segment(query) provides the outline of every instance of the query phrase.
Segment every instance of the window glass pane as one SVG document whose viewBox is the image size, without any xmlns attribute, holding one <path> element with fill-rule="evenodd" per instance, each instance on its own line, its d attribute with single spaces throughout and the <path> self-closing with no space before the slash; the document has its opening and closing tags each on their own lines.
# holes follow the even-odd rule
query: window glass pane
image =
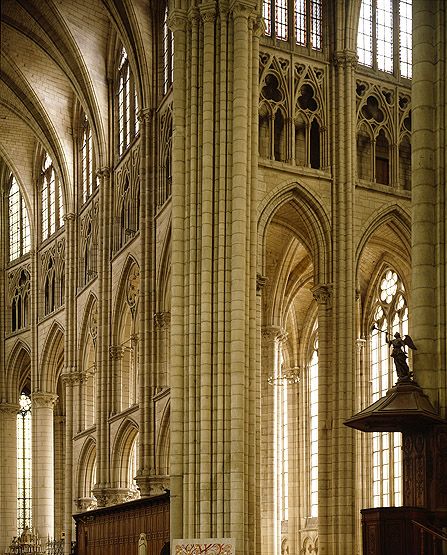
<svg viewBox="0 0 447 555">
<path fill-rule="evenodd" d="M 296 43 L 300 45 L 305 46 L 307 42 L 306 37 L 306 0 L 295 0 L 295 25 Z"/>
<path fill-rule="evenodd" d="M 288 36 L 288 13 L 287 0 L 276 0 L 275 19 L 276 34 L 277 38 L 283 40 L 287 40 Z"/>
<path fill-rule="evenodd" d="M 31 516 L 32 518 L 31 507 L 32 500 L 31 491 L 32 464 L 31 455 L 31 443 L 32 439 L 31 432 L 31 398 L 23 392 L 19 400 L 20 406 L 20 411 L 17 416 L 17 534 L 19 535 L 27 527 L 31 529 L 32 525 Z"/>
<path fill-rule="evenodd" d="M 403 77 L 410 78 L 412 77 L 412 0 L 400 0 L 399 5 L 399 38 L 400 72 Z"/>
<path fill-rule="evenodd" d="M 17 258 L 21 255 L 20 246 L 21 216 L 21 197 L 18 185 L 14 177 L 13 176 L 9 194 L 9 259 L 13 260 Z"/>
<path fill-rule="evenodd" d="M 271 36 L 272 29 L 271 26 L 271 1 L 273 0 L 263 0 L 263 16 L 265 24 L 265 34 L 269 36 Z"/>
<path fill-rule="evenodd" d="M 377 0 L 376 17 L 377 55 L 377 66 L 379 70 L 385 71 L 391 73 L 393 72 L 393 19 L 392 0 Z"/>
<path fill-rule="evenodd" d="M 321 0 L 311 0 L 311 45 L 313 49 L 320 50 L 321 48 L 321 38 L 322 16 L 322 9 Z"/>
<path fill-rule="evenodd" d="M 359 63 L 372 68 L 373 62 L 373 53 L 372 20 L 372 0 L 362 0 L 357 39 L 357 54 L 359 58 Z"/>
</svg>

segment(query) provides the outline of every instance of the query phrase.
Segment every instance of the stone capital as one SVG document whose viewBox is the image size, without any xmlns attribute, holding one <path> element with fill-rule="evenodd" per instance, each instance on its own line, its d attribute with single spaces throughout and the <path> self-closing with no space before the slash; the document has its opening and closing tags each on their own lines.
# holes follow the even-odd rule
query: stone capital
<svg viewBox="0 0 447 555">
<path fill-rule="evenodd" d="M 256 278 L 256 291 L 257 295 L 261 295 L 262 291 L 267 283 L 268 279 L 267 277 L 262 275 L 259 273 L 257 273 Z"/>
<path fill-rule="evenodd" d="M 332 289 L 332 285 L 323 284 L 319 284 L 312 288 L 312 292 L 314 300 L 320 305 L 330 305 L 331 301 Z"/>
<path fill-rule="evenodd" d="M 262 335 L 262 339 L 266 341 L 271 341 L 282 342 L 286 341 L 288 335 L 286 331 L 281 327 L 271 325 L 273 326 L 267 326 L 263 327 L 261 331 Z"/>
<path fill-rule="evenodd" d="M 139 110 L 139 111 L 137 115 L 138 120 L 140 123 L 149 124 L 153 120 L 154 114 L 154 110 L 151 108 L 146 108 Z"/>
<path fill-rule="evenodd" d="M 40 392 L 36 392 L 31 394 L 32 406 L 38 408 L 42 408 L 53 409 L 58 399 L 58 395 L 52 393 Z"/>
<path fill-rule="evenodd" d="M 216 7 L 215 2 L 202 2 L 199 9 L 201 17 L 204 23 L 212 23 L 215 21 L 216 15 Z"/>
<path fill-rule="evenodd" d="M 101 168 L 96 171 L 96 176 L 99 178 L 108 178 L 110 175 L 110 168 L 105 166 Z"/>
<path fill-rule="evenodd" d="M 109 355 L 112 360 L 118 360 L 122 359 L 124 354 L 125 350 L 124 346 L 120 345 L 116 345 L 114 346 L 110 346 L 109 351 Z"/>
<path fill-rule="evenodd" d="M 230 8 L 233 13 L 233 18 L 235 19 L 239 17 L 246 18 L 256 15 L 256 1 L 250 0 L 233 0 L 230 4 Z"/>
<path fill-rule="evenodd" d="M 83 497 L 74 500 L 74 503 L 76 507 L 79 512 L 83 512 L 94 509 L 97 507 L 97 501 L 95 497 Z"/>
<path fill-rule="evenodd" d="M 184 10 L 177 8 L 173 8 L 175 9 L 171 10 L 168 19 L 168 25 L 172 32 L 182 31 L 186 30 L 187 21 L 186 14 Z"/>
<path fill-rule="evenodd" d="M 336 67 L 345 67 L 343 68 L 351 67 L 355 69 L 357 66 L 358 61 L 358 57 L 356 53 L 346 50 L 336 52 L 333 58 L 333 62 Z"/>
<path fill-rule="evenodd" d="M 19 404 L 9 403 L 1 403 L 0 406 L 0 414 L 10 415 L 15 417 L 20 410 L 20 406 Z"/>
<path fill-rule="evenodd" d="M 75 383 L 79 383 L 81 379 L 81 375 L 77 372 L 73 371 L 69 372 L 65 372 L 61 374 L 61 379 L 63 384 L 67 386 L 71 386 L 75 384 Z"/>
<path fill-rule="evenodd" d="M 364 349 L 366 345 L 366 340 L 361 338 L 359 338 L 355 340 L 356 345 L 356 349 L 358 353 L 361 353 Z"/>
<path fill-rule="evenodd" d="M 74 221 L 76 218 L 76 214 L 71 212 L 64 214 L 63 219 L 64 222 L 69 221 Z"/>
<path fill-rule="evenodd" d="M 136 499 L 138 496 L 138 491 L 127 488 L 94 488 L 92 492 L 96 499 L 98 507 L 105 507 L 122 503 Z"/>
<path fill-rule="evenodd" d="M 169 311 L 165 311 L 163 312 L 158 312 L 154 314 L 154 326 L 159 329 L 163 329 L 169 325 L 170 323 L 170 317 L 171 315 Z"/>
<path fill-rule="evenodd" d="M 148 475 L 142 472 L 142 473 L 136 476 L 135 480 L 138 486 L 140 493 L 142 497 L 146 497 L 156 495 L 160 495 L 166 492 L 169 488 L 170 480 L 169 476 L 163 475 Z"/>
</svg>

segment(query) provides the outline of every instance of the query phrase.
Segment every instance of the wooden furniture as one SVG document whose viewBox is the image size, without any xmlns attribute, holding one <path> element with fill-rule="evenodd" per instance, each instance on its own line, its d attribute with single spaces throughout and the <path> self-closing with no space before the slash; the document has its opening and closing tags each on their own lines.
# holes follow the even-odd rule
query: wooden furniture
<svg viewBox="0 0 447 555">
<path fill-rule="evenodd" d="M 169 541 L 169 493 L 154 497 L 147 498 L 76 514 L 73 516 L 76 523 L 76 547 L 78 555 L 132 555 L 138 553 L 138 542 L 141 532 L 146 534 L 148 547 L 147 551 L 148 555 L 158 555 L 168 552 L 167 545 Z"/>
</svg>

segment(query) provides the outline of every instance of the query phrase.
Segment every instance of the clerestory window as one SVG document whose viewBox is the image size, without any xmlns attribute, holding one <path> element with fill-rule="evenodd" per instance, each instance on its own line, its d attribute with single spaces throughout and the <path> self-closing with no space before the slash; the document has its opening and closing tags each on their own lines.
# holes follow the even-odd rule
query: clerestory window
<svg viewBox="0 0 447 555">
<path fill-rule="evenodd" d="M 40 196 L 41 204 L 41 233 L 42 241 L 47 239 L 63 226 L 64 207 L 60 182 L 49 154 L 45 153 L 43 157 L 43 161 L 41 169 L 41 192 Z"/>
<path fill-rule="evenodd" d="M 168 28 L 168 7 L 166 6 L 164 11 L 163 28 L 163 42 L 162 46 L 163 58 L 163 96 L 167 93 L 173 82 L 173 66 L 174 44 L 174 39 L 172 31 Z"/>
<path fill-rule="evenodd" d="M 273 38 L 283 41 L 288 41 L 292 40 L 296 45 L 307 47 L 313 50 L 322 50 L 322 0 L 263 0 L 263 14 L 265 25 L 265 34 Z"/>
<path fill-rule="evenodd" d="M 97 179 L 95 175 L 95 169 L 93 143 L 91 126 L 86 115 L 83 115 L 82 119 L 80 140 L 79 147 L 79 157 L 80 179 L 82 186 L 82 204 L 84 204 L 91 196 L 97 188 Z"/>
<path fill-rule="evenodd" d="M 116 116 L 117 118 L 118 140 L 118 154 L 121 158 L 139 131 L 139 124 L 137 116 L 138 110 L 138 101 L 136 88 L 134 78 L 130 66 L 127 53 L 123 46 L 119 54 L 117 68 L 116 98 L 117 104 Z"/>
<path fill-rule="evenodd" d="M 30 227 L 28 213 L 25 203 L 16 179 L 11 174 L 8 199 L 9 235 L 9 260 L 12 261 L 28 253 L 31 245 L 30 232 Z"/>
<path fill-rule="evenodd" d="M 360 64 L 365 66 L 409 79 L 412 77 L 412 0 L 362 0 L 357 37 L 357 52 Z"/>
</svg>

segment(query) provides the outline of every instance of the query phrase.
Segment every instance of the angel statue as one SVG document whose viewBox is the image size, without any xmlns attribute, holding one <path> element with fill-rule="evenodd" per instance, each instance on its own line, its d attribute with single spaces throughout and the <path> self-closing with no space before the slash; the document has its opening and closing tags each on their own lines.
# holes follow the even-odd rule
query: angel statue
<svg viewBox="0 0 447 555">
<path fill-rule="evenodd" d="M 410 370 L 407 361 L 407 356 L 403 347 L 407 346 L 413 350 L 417 350 L 417 349 L 412 339 L 409 335 L 405 335 L 403 339 L 397 331 L 394 335 L 394 339 L 390 339 L 388 334 L 386 331 L 386 341 L 389 346 L 392 347 L 391 356 L 393 358 L 398 378 L 398 381 L 408 378 L 410 378 Z"/>
</svg>

